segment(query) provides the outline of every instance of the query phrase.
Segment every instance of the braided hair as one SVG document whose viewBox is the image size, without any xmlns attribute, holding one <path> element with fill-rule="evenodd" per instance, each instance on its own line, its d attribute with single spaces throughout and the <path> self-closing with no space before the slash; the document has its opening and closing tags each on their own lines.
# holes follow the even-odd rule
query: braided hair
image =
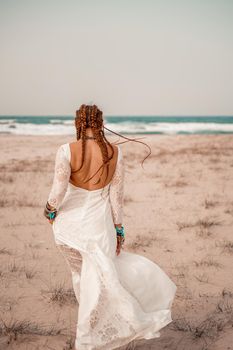
<svg viewBox="0 0 233 350">
<path fill-rule="evenodd" d="M 91 128 L 94 136 L 101 150 L 103 163 L 97 170 L 89 179 L 84 181 L 84 183 L 89 181 L 102 169 L 100 176 L 98 180 L 95 184 L 99 183 L 105 167 L 106 167 L 107 171 L 104 183 L 105 184 L 107 178 L 109 173 L 109 165 L 110 161 L 113 157 L 114 153 L 114 149 L 111 143 L 107 139 L 105 135 L 104 130 L 105 129 L 129 141 L 133 141 L 145 144 L 150 149 L 150 153 L 144 158 L 143 163 L 147 157 L 151 154 L 151 150 L 149 146 L 143 142 L 123 136 L 107 128 L 103 124 L 103 115 L 102 111 L 98 109 L 97 105 L 88 105 L 82 104 L 76 112 L 75 122 L 76 132 L 76 136 L 77 140 L 81 139 L 82 143 L 82 155 L 81 166 L 76 170 L 71 170 L 71 173 L 75 173 L 81 170 L 83 166 L 84 162 L 86 146 L 86 129 Z M 112 151 L 109 157 L 108 153 L 107 146 L 108 144 Z"/>
</svg>

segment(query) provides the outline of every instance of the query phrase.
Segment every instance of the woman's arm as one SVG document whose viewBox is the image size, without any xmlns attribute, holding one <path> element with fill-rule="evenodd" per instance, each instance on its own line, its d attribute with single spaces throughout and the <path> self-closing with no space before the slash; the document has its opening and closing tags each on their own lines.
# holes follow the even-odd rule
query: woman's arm
<svg viewBox="0 0 233 350">
<path fill-rule="evenodd" d="M 53 210 L 58 210 L 65 195 L 70 177 L 71 171 L 70 163 L 65 149 L 65 145 L 61 145 L 58 149 L 56 155 L 55 161 L 54 176 L 51 190 L 48 197 L 47 206 Z"/>
<path fill-rule="evenodd" d="M 118 145 L 118 159 L 116 169 L 111 182 L 110 187 L 110 192 L 109 192 L 111 207 L 114 225 L 120 227 L 123 225 L 123 215 L 124 193 L 124 186 L 125 174 L 124 159 L 121 150 L 121 149 Z"/>
</svg>

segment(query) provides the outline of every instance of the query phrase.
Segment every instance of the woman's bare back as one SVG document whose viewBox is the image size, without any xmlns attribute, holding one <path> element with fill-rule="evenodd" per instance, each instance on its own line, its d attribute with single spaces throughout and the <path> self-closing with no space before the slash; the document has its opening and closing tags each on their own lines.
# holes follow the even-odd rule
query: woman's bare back
<svg viewBox="0 0 233 350">
<path fill-rule="evenodd" d="M 80 187 L 89 190 L 96 190 L 102 188 L 110 183 L 116 168 L 117 161 L 118 155 L 118 149 L 116 145 L 112 145 L 114 152 L 113 158 L 109 161 L 109 171 L 107 179 L 107 169 L 101 169 L 92 179 L 85 183 L 82 181 L 88 179 L 99 169 L 103 162 L 101 150 L 95 140 L 86 139 L 84 162 L 82 168 L 77 172 L 71 174 L 70 181 L 74 186 Z M 82 157 L 82 146 L 81 139 L 77 141 L 69 144 L 70 148 L 71 156 L 70 162 L 72 171 L 79 169 L 81 165 Z M 108 157 L 111 157 L 112 151 L 109 145 L 107 145 Z M 103 170 L 99 184 L 94 184 L 99 178 Z"/>
</svg>

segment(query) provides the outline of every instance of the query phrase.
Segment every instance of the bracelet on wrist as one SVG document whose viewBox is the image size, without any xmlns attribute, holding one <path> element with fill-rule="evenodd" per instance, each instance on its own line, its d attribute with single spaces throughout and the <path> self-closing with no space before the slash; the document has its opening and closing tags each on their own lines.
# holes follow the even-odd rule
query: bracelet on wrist
<svg viewBox="0 0 233 350">
<path fill-rule="evenodd" d="M 117 236 L 120 236 L 125 237 L 124 228 L 124 227 L 122 224 L 121 227 L 115 226 L 116 232 L 117 232 Z"/>
<path fill-rule="evenodd" d="M 118 243 L 120 243 L 121 246 L 123 246 L 125 239 L 124 227 L 122 224 L 121 227 L 115 226 L 116 231 L 117 235 L 117 239 Z"/>
<path fill-rule="evenodd" d="M 56 208 L 51 206 L 47 200 L 46 207 L 48 210 L 49 211 L 56 211 Z"/>
<path fill-rule="evenodd" d="M 57 209 L 50 206 L 48 202 L 47 201 L 44 211 L 44 215 L 47 219 L 51 220 L 55 219 L 55 218 L 57 214 Z"/>
</svg>

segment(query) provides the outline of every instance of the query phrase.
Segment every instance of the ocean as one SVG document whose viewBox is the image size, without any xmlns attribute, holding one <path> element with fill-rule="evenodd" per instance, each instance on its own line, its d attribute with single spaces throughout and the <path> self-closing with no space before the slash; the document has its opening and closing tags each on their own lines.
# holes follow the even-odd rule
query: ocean
<svg viewBox="0 0 233 350">
<path fill-rule="evenodd" d="M 208 134 L 229 134 L 233 133 L 233 116 L 160 116 L 104 116 L 104 124 L 107 128 L 112 130 L 117 133 L 124 134 Z M 74 118 L 73 116 L 0 116 L 0 134 L 31 135 L 75 135 Z M 106 135 L 109 133 L 105 128 Z"/>
</svg>

